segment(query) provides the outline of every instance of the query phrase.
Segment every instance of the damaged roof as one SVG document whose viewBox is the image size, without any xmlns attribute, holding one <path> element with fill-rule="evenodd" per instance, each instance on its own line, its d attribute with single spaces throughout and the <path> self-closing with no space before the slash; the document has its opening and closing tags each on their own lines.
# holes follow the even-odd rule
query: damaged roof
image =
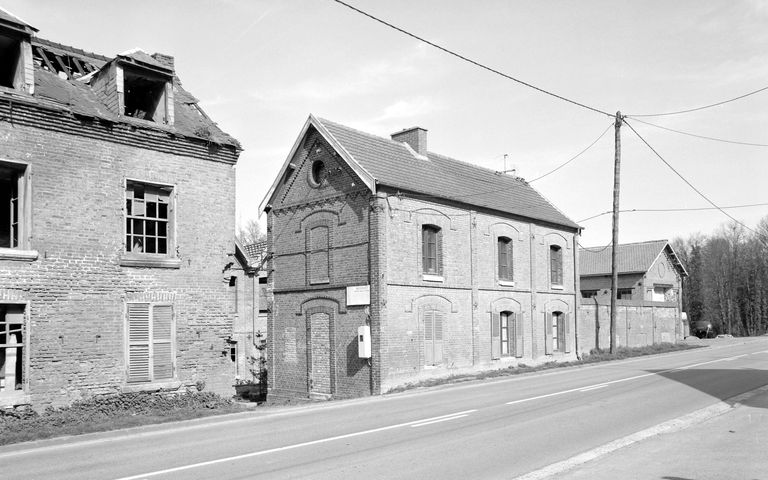
<svg viewBox="0 0 768 480">
<path fill-rule="evenodd" d="M 148 129 L 162 130 L 179 136 L 200 139 L 214 144 L 234 146 L 239 151 L 241 147 L 237 140 L 221 130 L 201 109 L 196 98 L 186 91 L 171 66 L 159 61 L 140 50 L 133 50 L 112 58 L 96 54 L 36 37 L 32 37 L 32 46 L 35 53 L 34 70 L 35 85 L 33 97 L 44 105 L 65 109 L 79 116 L 101 119 L 113 123 L 126 123 Z M 173 77 L 174 121 L 172 125 L 138 120 L 134 118 L 119 115 L 108 107 L 95 93 L 88 82 L 93 73 L 117 59 L 146 67 Z M 56 65 L 66 65 L 67 71 L 62 73 Z M 6 12 L 0 11 L 0 15 Z"/>
<path fill-rule="evenodd" d="M 617 256 L 618 274 L 637 273 L 644 273 L 650 269 L 658 256 L 666 252 L 669 257 L 682 276 L 687 276 L 687 271 L 667 240 L 656 240 L 636 243 L 622 244 L 618 246 Z M 602 276 L 611 274 L 611 264 L 612 248 L 593 250 L 582 248 L 579 251 L 579 272 L 581 276 L 594 275 Z"/>
<path fill-rule="evenodd" d="M 334 147 L 342 150 L 342 156 L 349 156 L 348 160 L 356 172 L 363 177 L 363 181 L 373 189 L 375 185 L 383 186 L 436 198 L 450 200 L 472 206 L 486 208 L 512 215 L 539 220 L 579 230 L 579 225 L 570 219 L 521 178 L 510 176 L 432 152 L 427 152 L 426 159 L 419 159 L 404 143 L 363 132 L 328 120 L 310 116 L 307 123 L 314 126 Z M 274 191 L 274 185 L 264 202 L 268 202 Z"/>
</svg>

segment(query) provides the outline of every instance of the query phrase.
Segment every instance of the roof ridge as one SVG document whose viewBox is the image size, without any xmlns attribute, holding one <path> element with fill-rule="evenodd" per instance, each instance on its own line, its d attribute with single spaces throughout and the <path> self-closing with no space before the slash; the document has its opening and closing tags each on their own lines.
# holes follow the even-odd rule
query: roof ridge
<svg viewBox="0 0 768 480">
<path fill-rule="evenodd" d="M 619 247 L 624 246 L 639 245 L 644 244 L 657 243 L 661 242 L 670 243 L 668 239 L 659 239 L 657 240 L 649 240 L 636 242 L 622 243 L 619 244 Z M 580 249 L 585 250 L 596 248 L 601 248 L 605 245 L 596 245 L 598 246 L 580 247 Z"/>
<path fill-rule="evenodd" d="M 63 44 L 36 36 L 32 40 L 33 45 L 36 43 L 42 45 L 60 49 L 79 55 L 93 58 L 99 60 L 106 61 L 110 61 L 112 58 L 98 53 L 86 51 L 75 47 Z"/>
</svg>

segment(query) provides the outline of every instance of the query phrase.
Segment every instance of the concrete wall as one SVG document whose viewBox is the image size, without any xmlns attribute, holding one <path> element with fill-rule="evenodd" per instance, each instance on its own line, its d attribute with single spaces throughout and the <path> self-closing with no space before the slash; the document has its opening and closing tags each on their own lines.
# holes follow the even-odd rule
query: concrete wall
<svg viewBox="0 0 768 480">
<path fill-rule="evenodd" d="M 144 147 L 144 139 L 155 135 L 141 130 L 83 122 L 60 112 L 36 111 L 30 107 L 16 107 L 9 121 L 0 122 L 1 159 L 27 163 L 31 173 L 31 248 L 37 252 L 36 260 L 12 260 L 0 254 L 0 303 L 24 303 L 29 321 L 25 332 L 29 342 L 25 399 L 35 406 L 62 405 L 93 394 L 118 392 L 130 387 L 126 382 L 125 307 L 128 300 L 146 301 L 163 300 L 173 304 L 176 327 L 176 373 L 174 381 L 165 383 L 168 388 L 194 387 L 197 381 L 205 383 L 207 390 L 231 395 L 235 368 L 226 351 L 234 320 L 233 298 L 223 268 L 231 259 L 235 218 L 235 174 L 231 157 L 218 155 L 214 149 L 184 141 L 174 141 L 183 149 L 174 155 L 174 142 L 163 143 L 166 152 Z M 176 196 L 175 228 L 176 250 L 169 256 L 178 261 L 175 268 L 124 266 L 125 179 L 135 179 L 172 185 Z M 121 143 L 112 142 L 113 132 L 120 129 Z M 184 148 L 200 152 L 195 158 L 182 153 Z M 36 121 L 45 127 L 29 126 Z"/>
<path fill-rule="evenodd" d="M 617 300 L 616 341 L 616 346 L 639 347 L 661 343 L 673 343 L 681 339 L 680 320 L 679 309 L 674 304 L 664 305 L 638 305 L 632 301 Z M 610 349 L 610 306 L 606 304 L 587 304 L 593 299 L 584 299 L 580 309 L 578 329 L 579 353 L 588 353 L 593 349 Z"/>
</svg>

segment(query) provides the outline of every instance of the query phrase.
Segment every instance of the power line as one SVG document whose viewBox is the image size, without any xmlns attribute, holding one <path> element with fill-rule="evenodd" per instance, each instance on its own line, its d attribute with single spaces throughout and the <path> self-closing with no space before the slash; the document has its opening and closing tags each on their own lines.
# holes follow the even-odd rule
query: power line
<svg viewBox="0 0 768 480">
<path fill-rule="evenodd" d="M 744 208 L 762 206 L 768 206 L 768 203 L 758 203 L 754 204 L 750 204 L 730 206 L 725 206 L 717 208 L 711 207 L 685 208 L 648 209 L 632 209 L 620 210 L 620 213 L 636 213 L 659 212 L 674 212 L 697 211 L 703 211 L 723 209 L 729 209 Z M 606 211 L 601 213 L 600 213 L 578 221 L 577 223 L 581 223 L 612 213 L 612 211 Z"/>
<path fill-rule="evenodd" d="M 688 113 L 698 111 L 725 104 L 759 93 L 763 91 L 768 90 L 768 86 L 766 86 L 751 92 L 726 100 L 711 104 L 689 109 L 677 111 L 652 114 L 633 114 L 628 116 L 633 118 L 642 117 L 664 116 Z"/>
<path fill-rule="evenodd" d="M 613 115 L 601 110 L 570 99 L 546 90 L 511 76 L 493 68 L 485 65 L 462 55 L 423 38 L 368 13 L 340 0 L 332 0 L 337 3 L 346 7 L 377 22 L 408 36 L 433 47 L 457 58 L 493 73 L 545 94 L 589 110 L 594 112 L 613 117 Z"/>
<path fill-rule="evenodd" d="M 763 147 L 768 147 L 768 144 L 745 142 L 724 139 L 713 137 L 706 136 L 683 131 L 665 127 L 645 121 L 636 118 L 632 118 L 637 122 L 664 130 L 669 131 L 680 134 L 697 138 L 726 143 L 732 144 Z"/>
<path fill-rule="evenodd" d="M 670 169 L 693 190 L 716 209 L 735 222 L 750 231 L 761 237 L 763 236 L 761 233 L 751 228 L 728 213 L 722 208 L 717 205 L 693 185 L 656 151 L 626 120 L 624 122 L 643 143 Z M 764 243 L 767 240 L 763 239 Z"/>
<path fill-rule="evenodd" d="M 577 154 L 559 166 L 552 170 L 538 177 L 528 181 L 529 184 L 536 181 L 541 179 L 553 173 L 562 168 L 571 162 L 576 159 L 587 151 L 593 146 L 607 133 L 610 128 L 614 126 L 614 123 L 610 123 L 606 128 L 600 135 L 600 136 L 589 145 Z"/>
<path fill-rule="evenodd" d="M 585 247 L 579 243 L 577 241 L 578 246 L 583 250 L 595 253 L 598 253 L 603 251 L 612 246 L 612 242 L 605 246 L 600 248 L 594 249 L 589 248 Z"/>
</svg>

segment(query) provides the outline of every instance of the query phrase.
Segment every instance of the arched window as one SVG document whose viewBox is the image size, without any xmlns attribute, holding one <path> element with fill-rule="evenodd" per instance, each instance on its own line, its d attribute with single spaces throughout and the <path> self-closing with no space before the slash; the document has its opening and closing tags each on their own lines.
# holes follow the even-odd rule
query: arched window
<svg viewBox="0 0 768 480">
<path fill-rule="evenodd" d="M 513 281 L 513 244 L 511 239 L 507 237 L 500 237 L 497 239 L 498 279 L 504 281 Z"/>
<path fill-rule="evenodd" d="M 433 225 L 424 225 L 422 228 L 422 273 L 432 275 L 442 275 L 442 241 L 440 228 Z"/>
<path fill-rule="evenodd" d="M 550 281 L 551 285 L 563 286 L 563 267 L 562 250 L 560 246 L 554 245 L 550 245 Z"/>
</svg>

